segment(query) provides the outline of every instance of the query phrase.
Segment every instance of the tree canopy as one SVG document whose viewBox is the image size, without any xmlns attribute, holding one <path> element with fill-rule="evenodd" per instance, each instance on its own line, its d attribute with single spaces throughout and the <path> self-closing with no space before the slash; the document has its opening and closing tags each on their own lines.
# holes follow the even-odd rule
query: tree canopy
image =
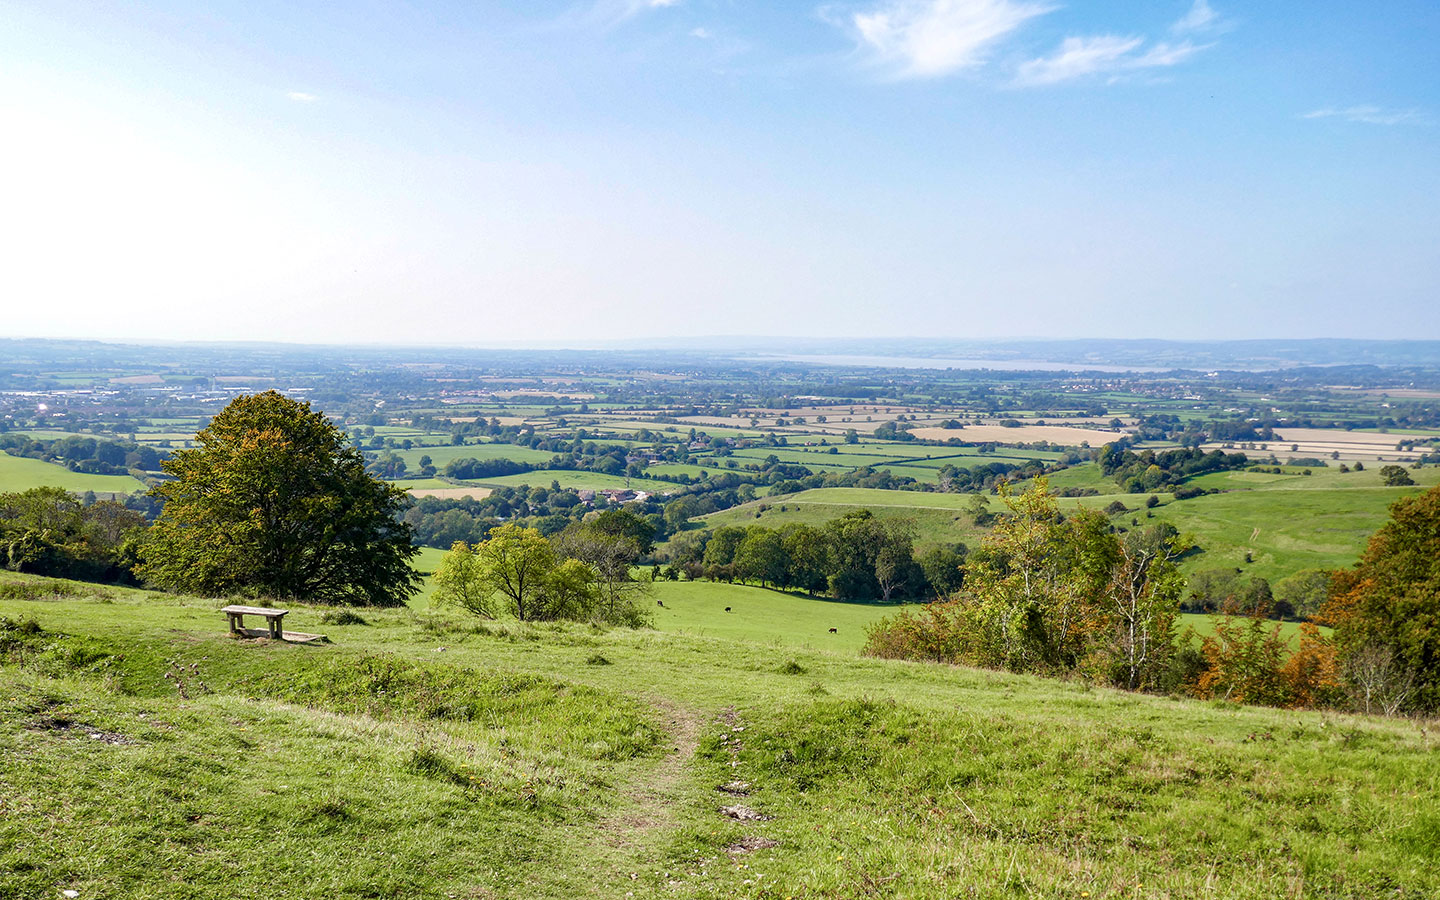
<svg viewBox="0 0 1440 900">
<path fill-rule="evenodd" d="M 320 412 L 274 391 L 237 397 L 195 436 L 196 448 L 178 451 L 161 465 L 171 478 L 150 491 L 165 504 L 143 548 L 139 576 L 161 588 L 212 595 L 230 594 L 360 605 L 401 605 L 418 590 L 420 578 L 409 564 L 418 551 L 412 546 L 410 527 L 398 518 L 407 498 L 404 492 L 367 474 L 361 452 Z"/>
<path fill-rule="evenodd" d="M 1336 626 L 1336 639 L 1354 681 L 1357 664 L 1367 668 L 1377 663 L 1394 676 L 1387 689 L 1401 688 L 1412 697 L 1408 703 L 1425 712 L 1440 709 L 1440 486 L 1421 494 L 1402 499 L 1391 505 L 1391 520 L 1375 533 L 1354 569 L 1337 575 L 1334 596 L 1324 616 Z"/>
</svg>

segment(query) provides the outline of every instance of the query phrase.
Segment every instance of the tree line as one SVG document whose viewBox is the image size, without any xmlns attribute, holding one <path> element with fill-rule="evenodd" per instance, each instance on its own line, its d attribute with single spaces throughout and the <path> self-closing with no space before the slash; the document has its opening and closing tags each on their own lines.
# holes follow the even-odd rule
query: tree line
<svg viewBox="0 0 1440 900">
<path fill-rule="evenodd" d="M 683 531 L 672 537 L 665 555 L 667 577 L 750 583 L 765 587 L 803 591 L 849 601 L 885 602 L 930 600 L 960 587 L 966 551 L 964 544 L 934 546 L 916 554 L 914 524 L 908 519 L 876 516 L 869 509 L 853 511 L 819 526 L 791 523 L 774 529 L 763 526 L 723 526 L 712 531 Z"/>
<path fill-rule="evenodd" d="M 870 629 L 865 650 L 871 655 L 954 663 L 1042 675 L 1079 677 L 1124 688 L 1288 707 L 1335 707 L 1387 713 L 1440 711 L 1440 487 L 1393 503 L 1391 520 L 1373 536 L 1355 568 L 1338 572 L 1303 572 L 1280 584 L 1311 611 L 1315 621 L 1302 623 L 1295 647 L 1268 618 L 1274 600 L 1268 584 L 1204 575 L 1192 580 L 1191 594 L 1240 594 L 1240 603 L 1220 606 L 1212 634 L 1200 636 L 1177 629 L 1186 587 L 1176 565 L 1191 543 L 1167 523 L 1119 532 L 1099 512 L 1082 509 L 1062 515 L 1043 478 L 1021 496 L 1004 493 L 1010 514 L 1001 516 L 983 546 L 968 556 L 961 588 L 944 600 L 886 619 Z M 1331 625 L 1334 636 L 1326 636 L 1317 625 Z"/>
<path fill-rule="evenodd" d="M 0 449 L 13 456 L 31 458 L 59 464 L 73 471 L 89 474 L 114 475 L 132 474 L 143 477 L 145 473 L 157 471 L 165 454 L 156 448 L 130 441 L 115 441 L 74 435 L 53 439 L 35 439 L 23 434 L 0 434 Z"/>
</svg>

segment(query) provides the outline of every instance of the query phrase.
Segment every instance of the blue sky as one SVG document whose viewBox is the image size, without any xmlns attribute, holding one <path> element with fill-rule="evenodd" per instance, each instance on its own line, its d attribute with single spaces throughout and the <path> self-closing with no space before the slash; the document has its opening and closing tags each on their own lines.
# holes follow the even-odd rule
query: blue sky
<svg viewBox="0 0 1440 900">
<path fill-rule="evenodd" d="M 1440 6 L 1432 2 L 1046 2 L 1042 0 L 863 0 L 817 4 L 728 0 L 599 0 L 581 3 L 0 3 L 0 108 L 0 287 L 9 335 L 470 344 L 704 335 L 1242 338 L 1246 337 L 1440 337 Z"/>
</svg>

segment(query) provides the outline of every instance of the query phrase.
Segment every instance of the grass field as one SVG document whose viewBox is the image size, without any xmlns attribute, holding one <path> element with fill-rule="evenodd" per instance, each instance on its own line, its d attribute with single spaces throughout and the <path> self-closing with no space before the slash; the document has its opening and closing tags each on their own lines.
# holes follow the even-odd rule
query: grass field
<svg viewBox="0 0 1440 900">
<path fill-rule="evenodd" d="M 0 452 L 0 492 L 21 491 L 34 487 L 53 486 L 77 493 L 94 490 L 97 494 L 126 494 L 145 490 L 145 486 L 132 476 L 92 475 L 72 472 L 62 466 L 40 460 L 12 456 Z"/>
<path fill-rule="evenodd" d="M 973 546 L 981 540 L 987 530 L 975 527 L 972 518 L 962 510 L 970 495 L 850 488 L 821 488 L 757 501 L 695 519 L 700 527 L 713 528 L 729 525 L 760 525 L 777 528 L 791 522 L 818 526 L 854 510 L 871 509 L 876 515 L 909 519 L 916 525 L 917 545 L 963 542 Z M 989 497 L 992 508 L 1000 509 L 999 498 Z"/>
<path fill-rule="evenodd" d="M 842 650 L 700 635 L 716 604 L 785 603 L 717 590 L 670 594 L 681 632 L 490 624 L 425 610 L 361 611 L 366 624 L 327 625 L 320 610 L 297 607 L 286 626 L 328 634 L 333 644 L 293 645 L 227 638 L 217 602 L 113 589 L 20 589 L 8 573 L 0 578 L 0 732 L 0 895 L 153 898 L 247 897 L 822 898 L 858 897 L 1355 898 L 1433 897 L 1439 892 L 1440 735 L 1415 723 L 1167 699 L 960 668 L 864 659 Z M 774 622 L 794 635 L 809 629 L 797 612 L 774 606 Z M 767 818 L 735 820 L 719 810 L 738 802 Z"/>
<path fill-rule="evenodd" d="M 1274 581 L 1307 568 L 1342 568 L 1355 562 L 1370 536 L 1387 520 L 1390 503 L 1440 483 L 1440 466 L 1411 471 L 1416 487 L 1384 487 L 1376 470 L 1341 474 L 1335 467 L 1315 470 L 1311 476 L 1231 472 L 1216 473 L 1195 479 L 1191 483 L 1223 491 L 1180 502 L 1161 492 L 1162 504 L 1148 517 L 1144 504 L 1147 495 L 1102 493 L 1093 497 L 1059 498 L 1061 509 L 1082 506 L 1101 509 L 1119 500 L 1131 511 L 1113 518 L 1124 528 L 1166 520 L 1196 539 L 1200 551 L 1183 560 L 1184 572 L 1231 567 Z M 757 501 L 697 519 L 702 527 L 760 524 L 775 528 L 793 521 L 817 526 L 855 509 L 870 508 L 878 515 L 907 518 L 916 523 L 918 544 L 961 541 L 974 547 L 985 535 L 964 511 L 972 495 L 848 488 L 825 488 Z M 1094 464 L 1064 470 L 1051 478 L 1051 488 L 1084 487 L 1113 492 L 1114 481 L 1101 477 Z M 999 498 L 991 494 L 986 498 L 992 512 L 1005 508 Z"/>
<path fill-rule="evenodd" d="M 556 481 L 562 488 L 591 489 L 630 488 L 634 490 L 661 491 L 672 489 L 673 485 L 663 481 L 638 478 L 628 480 L 624 477 L 588 471 L 566 470 L 538 470 L 530 472 L 475 480 L 475 484 L 487 486 L 517 486 L 522 485 L 550 487 Z"/>
<path fill-rule="evenodd" d="M 900 609 L 899 605 L 847 603 L 750 586 L 707 582 L 659 582 L 653 585 L 653 597 L 665 605 L 654 610 L 654 627 L 663 631 L 707 637 L 719 637 L 775 646 L 858 652 L 865 640 L 865 627 Z"/>
<path fill-rule="evenodd" d="M 432 446 L 394 451 L 404 460 L 411 471 L 419 471 L 421 456 L 429 456 L 434 466 L 442 472 L 446 464 L 455 459 L 471 458 L 479 460 L 505 459 L 534 464 L 546 464 L 554 457 L 554 453 L 509 444 L 486 443 L 457 446 Z"/>
</svg>

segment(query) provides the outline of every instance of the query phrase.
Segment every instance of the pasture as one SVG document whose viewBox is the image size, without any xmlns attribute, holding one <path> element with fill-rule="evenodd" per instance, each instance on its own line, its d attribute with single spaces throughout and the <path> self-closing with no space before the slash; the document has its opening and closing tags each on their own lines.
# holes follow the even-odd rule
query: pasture
<svg viewBox="0 0 1440 900">
<path fill-rule="evenodd" d="M 34 487 L 49 486 L 58 487 L 76 493 L 94 491 L 98 494 L 122 495 L 145 490 L 145 485 L 130 475 L 95 475 L 73 472 L 63 466 L 49 462 L 0 453 L 0 492 L 22 491 Z"/>
<path fill-rule="evenodd" d="M 672 633 L 737 640 L 778 647 L 792 647 L 857 653 L 864 644 L 866 627 L 897 610 L 901 605 L 849 603 L 745 585 L 702 581 L 656 581 L 653 586 L 653 599 L 664 604 L 653 609 L 655 629 Z"/>
<path fill-rule="evenodd" d="M 673 596 L 677 614 L 696 618 L 672 631 L 490 623 L 428 609 L 359 610 L 363 623 L 327 624 L 325 610 L 295 607 L 292 627 L 328 634 L 332 644 L 290 645 L 228 637 L 217 601 L 107 588 L 17 588 L 31 579 L 0 574 L 0 794 L 0 879 L 10 896 L 249 897 L 818 898 L 859 896 L 1148 898 L 1429 897 L 1440 891 L 1435 865 L 1440 746 L 1435 730 L 1409 722 L 1201 703 L 953 667 L 865 659 L 845 650 L 709 634 L 706 610 L 739 595 Z M 758 818 L 722 814 L 740 803 Z"/>
<path fill-rule="evenodd" d="M 916 525 L 918 545 L 962 542 L 973 545 L 981 539 L 986 530 L 975 526 L 969 514 L 963 511 L 971 495 L 850 488 L 823 488 L 756 501 L 696 519 L 699 527 L 714 528 L 729 525 L 760 525 L 777 528 L 789 523 L 802 523 L 816 527 L 855 510 L 870 509 L 878 516 L 910 519 Z M 998 498 L 990 497 L 986 499 L 993 509 L 1001 508 Z"/>
<path fill-rule="evenodd" d="M 593 490 L 629 488 L 633 490 L 658 491 L 670 490 L 673 486 L 663 481 L 638 478 L 628 480 L 622 476 L 579 470 L 536 470 L 531 472 L 477 479 L 474 484 L 491 487 L 503 486 L 514 487 L 522 485 L 550 487 L 555 482 L 562 488 L 587 489 Z"/>
<path fill-rule="evenodd" d="M 1144 507 L 1147 494 L 1113 493 L 1116 485 L 1091 464 L 1064 470 L 1051 478 L 1051 488 L 1086 487 L 1112 492 L 1086 497 L 1057 499 L 1061 508 L 1104 508 L 1118 501 L 1129 510 L 1111 518 L 1121 528 L 1167 521 L 1196 539 L 1200 550 L 1182 560 L 1183 571 L 1233 567 L 1273 581 L 1307 568 L 1342 568 L 1355 562 L 1372 533 L 1387 520 L 1390 503 L 1440 483 L 1440 466 L 1411 471 L 1416 487 L 1385 487 L 1374 469 L 1341 474 L 1336 467 L 1315 470 L 1310 477 L 1295 473 L 1277 475 L 1244 471 L 1214 473 L 1196 478 L 1190 483 L 1223 491 L 1177 502 L 1167 493 L 1158 494 L 1162 504 L 1150 511 Z M 757 524 L 775 528 L 794 521 L 816 526 L 851 511 L 868 507 L 878 515 L 911 519 L 917 527 L 917 544 L 962 542 L 975 547 L 985 534 L 965 511 L 975 495 L 851 488 L 825 488 L 759 500 L 695 520 L 702 528 Z M 992 513 L 1006 508 L 998 495 L 983 495 Z"/>
</svg>

